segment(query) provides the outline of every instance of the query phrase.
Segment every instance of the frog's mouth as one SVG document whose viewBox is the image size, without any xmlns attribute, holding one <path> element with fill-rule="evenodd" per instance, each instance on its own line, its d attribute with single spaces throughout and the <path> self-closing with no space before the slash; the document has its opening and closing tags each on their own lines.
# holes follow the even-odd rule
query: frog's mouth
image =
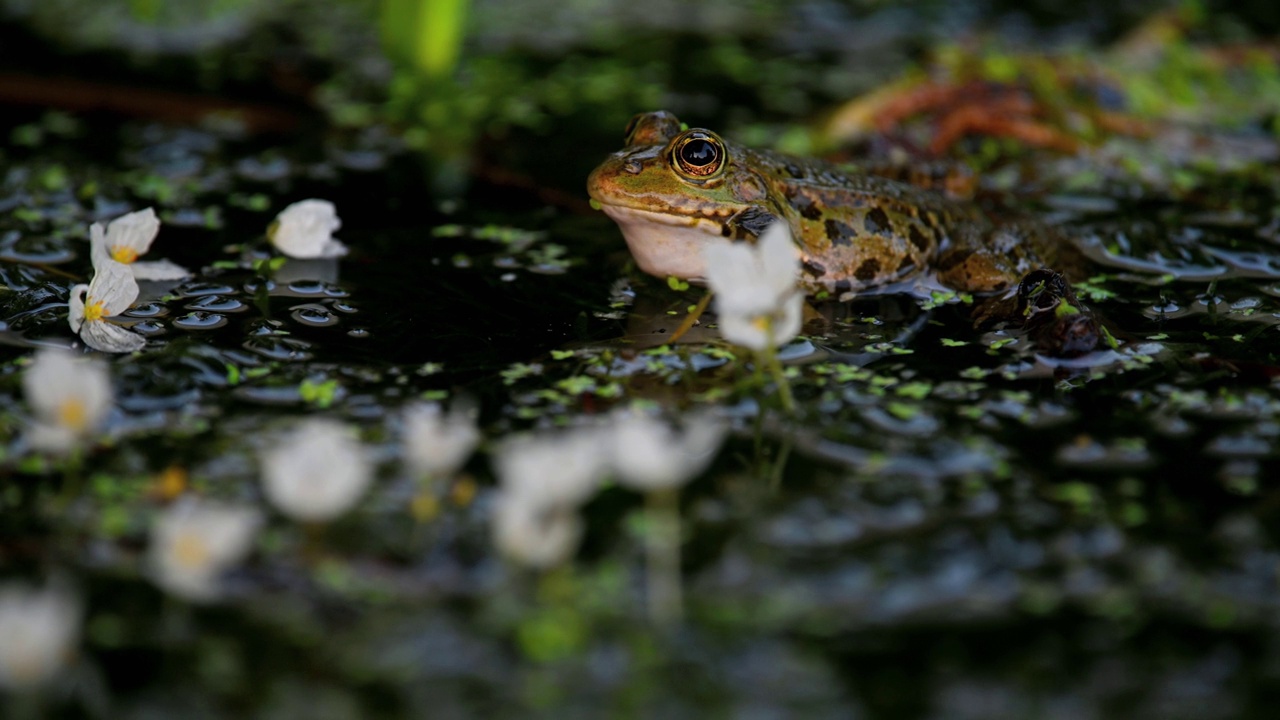
<svg viewBox="0 0 1280 720">
<path fill-rule="evenodd" d="M 702 249 L 710 242 L 723 242 L 722 223 L 709 218 L 675 215 L 605 203 L 601 203 L 602 210 L 617 223 L 637 264 L 644 272 L 660 277 L 672 276 L 687 280 L 702 281 L 705 277 L 705 262 Z"/>
</svg>

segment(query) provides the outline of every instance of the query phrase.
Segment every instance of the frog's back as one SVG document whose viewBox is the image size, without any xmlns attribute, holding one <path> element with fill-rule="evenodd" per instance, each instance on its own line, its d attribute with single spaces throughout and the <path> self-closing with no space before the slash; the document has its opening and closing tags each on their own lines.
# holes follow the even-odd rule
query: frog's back
<svg viewBox="0 0 1280 720">
<path fill-rule="evenodd" d="M 803 255 L 804 283 L 840 294 L 881 286 L 910 277 L 929 266 L 938 253 L 958 243 L 966 243 L 985 230 L 985 220 L 938 193 L 877 176 L 860 174 L 825 162 L 742 148 L 738 151 L 752 155 L 754 166 L 764 169 L 781 216 L 789 222 Z"/>
</svg>

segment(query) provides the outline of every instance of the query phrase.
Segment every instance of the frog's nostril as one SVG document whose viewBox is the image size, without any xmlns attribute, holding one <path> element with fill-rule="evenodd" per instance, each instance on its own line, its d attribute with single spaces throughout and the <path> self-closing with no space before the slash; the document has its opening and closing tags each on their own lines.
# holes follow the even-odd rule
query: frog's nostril
<svg viewBox="0 0 1280 720">
<path fill-rule="evenodd" d="M 632 161 L 624 163 L 623 167 L 624 171 L 634 175 L 640 174 L 642 170 L 642 166 L 639 162 Z"/>
</svg>

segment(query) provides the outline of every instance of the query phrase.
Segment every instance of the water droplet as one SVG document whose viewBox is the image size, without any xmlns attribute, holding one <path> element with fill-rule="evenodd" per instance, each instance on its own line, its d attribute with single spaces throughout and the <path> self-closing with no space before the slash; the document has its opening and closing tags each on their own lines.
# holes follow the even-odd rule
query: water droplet
<svg viewBox="0 0 1280 720">
<path fill-rule="evenodd" d="M 145 320 L 133 324 L 130 329 L 140 334 L 148 337 L 161 335 L 167 333 L 167 328 L 162 324 L 153 320 Z"/>
<path fill-rule="evenodd" d="M 168 315 L 170 311 L 163 305 L 158 303 L 148 302 L 136 305 L 123 313 L 126 316 L 144 318 L 163 317 Z"/>
<path fill-rule="evenodd" d="M 229 295 L 235 293 L 235 289 L 224 284 L 211 282 L 189 282 L 174 288 L 173 294 L 179 297 L 195 297 L 209 295 Z"/>
<path fill-rule="evenodd" d="M 15 231 L 7 234 L 0 241 L 0 259 L 16 262 L 51 264 L 63 263 L 74 259 L 76 254 L 66 243 L 43 236 L 25 236 Z"/>
<path fill-rule="evenodd" d="M 500 276 L 499 280 L 506 282 L 510 282 L 514 281 L 517 277 L 515 273 L 505 273 Z"/>
<path fill-rule="evenodd" d="M 246 401 L 270 405 L 293 405 L 303 402 L 296 386 L 260 386 L 250 385 L 240 387 L 235 390 L 235 395 L 241 399 Z"/>
<path fill-rule="evenodd" d="M 324 293 L 324 289 L 325 283 L 317 280 L 298 280 L 289 283 L 287 286 L 288 290 L 295 294 L 304 295 L 319 295 Z"/>
<path fill-rule="evenodd" d="M 206 330 L 219 328 L 227 324 L 227 318 L 221 314 L 199 311 L 195 311 L 174 319 L 173 324 L 177 327 L 189 330 Z"/>
<path fill-rule="evenodd" d="M 263 287 L 263 280 L 259 279 L 254 279 L 246 282 L 243 286 L 246 293 L 255 294 Z M 276 283 L 271 280 L 266 280 L 265 285 L 267 292 L 270 293 L 276 289 Z"/>
<path fill-rule="evenodd" d="M 283 323 L 277 320 L 271 320 L 263 319 L 251 322 L 248 327 L 248 334 L 252 336 L 270 336 L 280 334 Z"/>
<path fill-rule="evenodd" d="M 311 359 L 313 355 L 310 351 L 311 344 L 301 340 L 277 336 L 259 336 L 250 338 L 242 345 L 245 349 L 271 359 L 286 361 L 303 361 Z"/>
<path fill-rule="evenodd" d="M 365 328 L 352 328 L 346 333 L 349 337 L 362 339 L 371 337 L 371 333 Z"/>
<path fill-rule="evenodd" d="M 235 298 L 217 294 L 203 296 L 185 306 L 189 309 L 216 312 L 241 312 L 248 309 L 248 305 Z"/>
<path fill-rule="evenodd" d="M 253 181 L 262 182 L 273 182 L 285 179 L 289 176 L 292 170 L 291 165 L 288 160 L 279 157 L 255 158 L 251 157 L 243 159 L 236 163 L 236 171 L 240 176 Z"/>
<path fill-rule="evenodd" d="M 314 327 L 324 327 L 336 324 L 340 321 L 328 308 L 317 304 L 295 306 L 292 310 L 291 316 L 294 320 L 302 324 Z"/>
<path fill-rule="evenodd" d="M 359 312 L 358 308 L 348 303 L 339 301 L 335 301 L 329 306 L 334 310 L 348 314 L 353 314 Z"/>
</svg>

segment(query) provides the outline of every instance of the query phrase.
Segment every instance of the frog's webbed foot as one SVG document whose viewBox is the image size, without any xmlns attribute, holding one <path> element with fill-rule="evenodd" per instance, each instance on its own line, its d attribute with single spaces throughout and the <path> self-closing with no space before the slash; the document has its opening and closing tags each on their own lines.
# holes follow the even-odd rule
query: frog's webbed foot
<svg viewBox="0 0 1280 720">
<path fill-rule="evenodd" d="M 1075 357 L 1109 346 L 1114 346 L 1115 340 L 1105 328 L 1101 317 L 1080 302 L 1069 282 L 1063 274 L 1048 268 L 1041 268 L 1028 273 L 1020 282 L 1016 298 L 1018 319 L 1022 327 L 1033 337 L 1040 352 L 1053 357 Z"/>
<path fill-rule="evenodd" d="M 1024 331 L 1033 338 L 1039 351 L 1049 356 L 1064 358 L 1076 357 L 1113 344 L 1115 340 L 1104 327 L 1103 318 L 1080 302 L 1069 282 L 1060 272 L 1042 267 L 1024 276 L 1019 284 L 1017 293 L 1008 297 L 993 297 L 984 299 L 973 310 L 972 317 L 976 328 L 1003 322 Z"/>
</svg>

